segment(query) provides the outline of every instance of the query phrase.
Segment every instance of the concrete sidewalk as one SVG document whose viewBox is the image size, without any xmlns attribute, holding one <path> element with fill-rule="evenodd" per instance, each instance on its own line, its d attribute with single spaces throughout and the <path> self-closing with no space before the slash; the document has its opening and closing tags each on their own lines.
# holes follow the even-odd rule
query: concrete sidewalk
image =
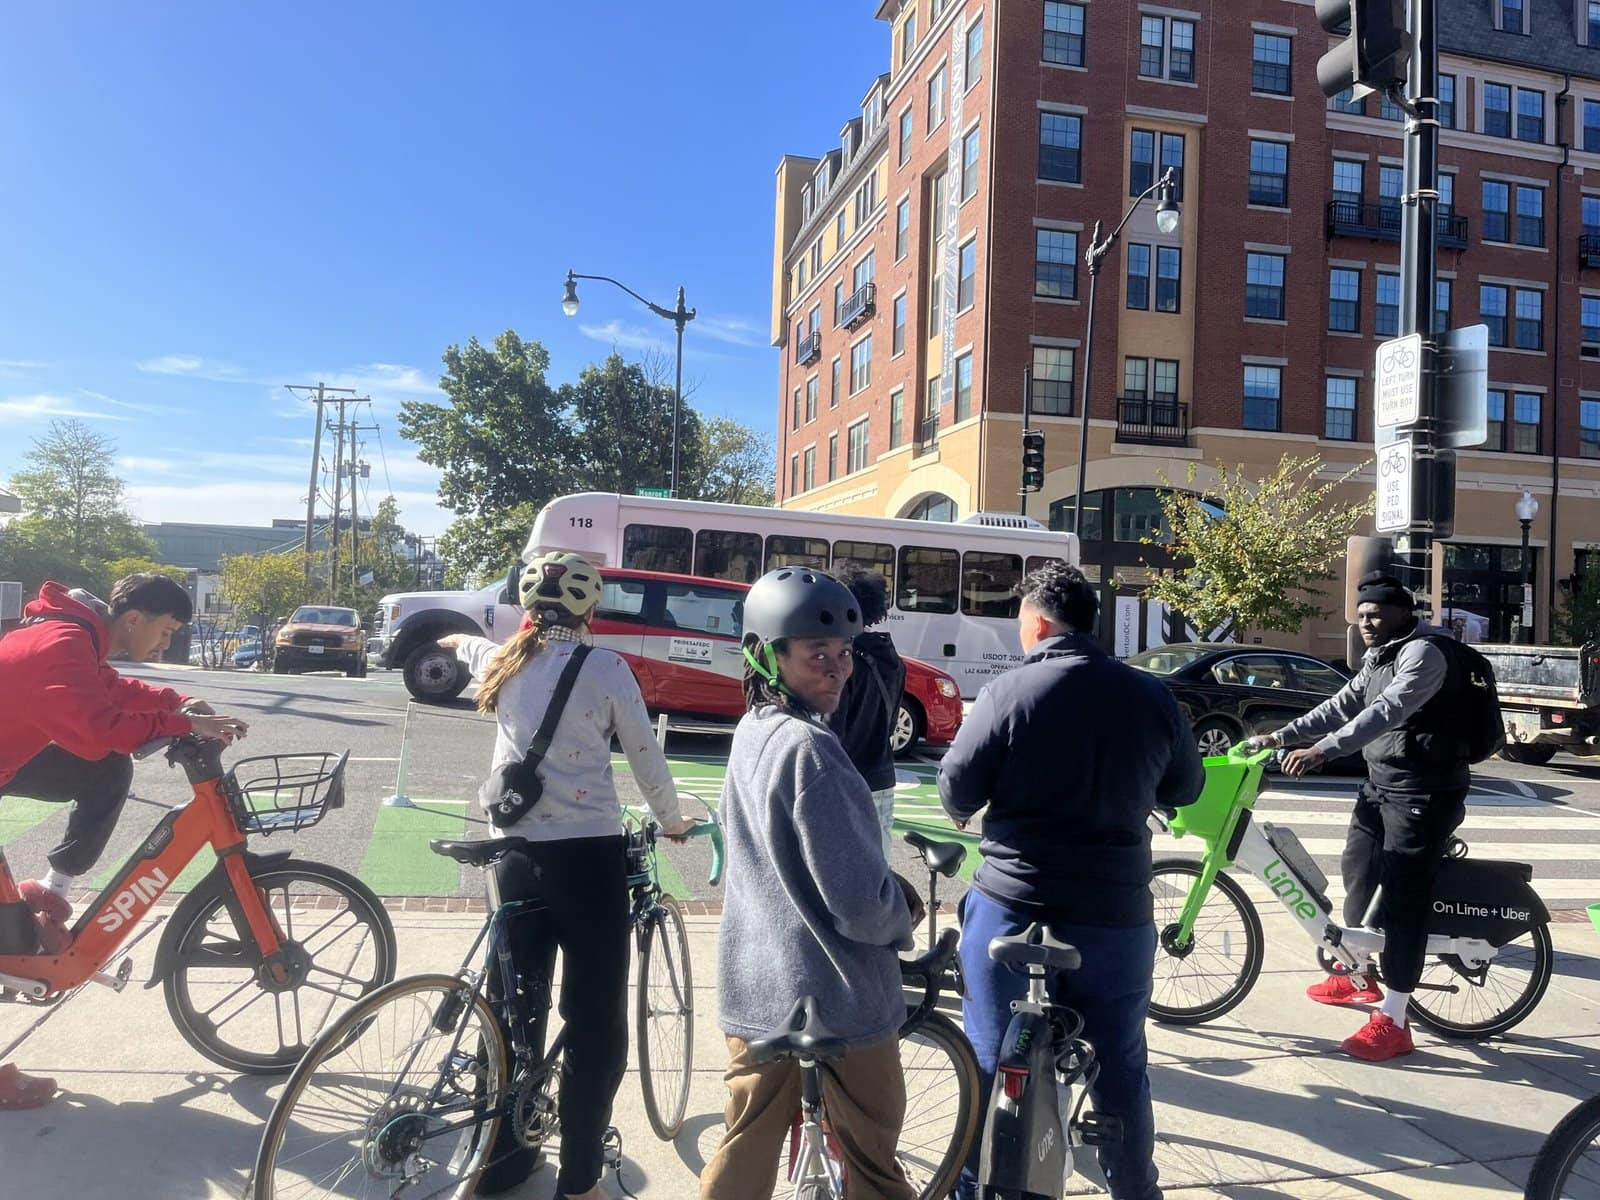
<svg viewBox="0 0 1600 1200">
<path fill-rule="evenodd" d="M 1446 1043 L 1420 1030 L 1416 1055 L 1377 1067 L 1340 1056 L 1337 1042 L 1360 1023 L 1363 1014 L 1320 1008 L 1303 999 L 1312 955 L 1286 916 L 1263 912 L 1268 937 L 1266 966 L 1253 995 L 1216 1024 L 1192 1029 L 1150 1026 L 1159 1137 L 1158 1163 L 1169 1200 L 1198 1200 L 1202 1197 L 1419 1200 L 1520 1196 L 1529 1160 L 1548 1131 L 1577 1100 L 1600 1090 L 1600 942 L 1587 924 L 1552 925 L 1558 952 L 1556 975 L 1538 1011 L 1509 1036 L 1489 1043 Z M 37 1112 L 0 1114 L 0 1193 L 7 1197 L 127 1196 L 182 1200 L 241 1196 L 280 1081 L 219 1072 L 183 1042 L 168 1017 L 160 989 L 142 990 L 156 938 L 141 943 L 132 982 L 120 995 L 94 986 L 57 1010 L 0 1005 L 0 1047 L 22 1038 L 11 1058 L 26 1070 L 55 1075 L 64 1090 L 53 1105 Z M 615 1119 L 624 1136 L 623 1184 L 639 1197 L 693 1197 L 699 1170 L 721 1136 L 723 1042 L 714 1025 L 715 917 L 690 919 L 696 1001 L 696 1067 L 685 1130 L 673 1144 L 660 1143 L 650 1132 L 633 1069 L 619 1092 Z M 480 919 L 469 914 L 395 911 L 400 974 L 453 969 Z M 555 1172 L 546 1168 L 515 1194 L 521 1200 L 544 1200 L 552 1194 Z M 1071 1194 L 1097 1193 L 1093 1163 L 1084 1162 Z"/>
</svg>

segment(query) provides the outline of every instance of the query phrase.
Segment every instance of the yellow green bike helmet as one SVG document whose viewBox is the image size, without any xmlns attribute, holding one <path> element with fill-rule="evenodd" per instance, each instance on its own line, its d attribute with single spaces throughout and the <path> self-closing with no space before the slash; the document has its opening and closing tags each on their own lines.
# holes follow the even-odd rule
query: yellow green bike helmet
<svg viewBox="0 0 1600 1200">
<path fill-rule="evenodd" d="M 599 571 L 587 560 L 574 552 L 556 551 L 539 556 L 523 570 L 518 585 L 518 599 L 523 608 L 547 624 L 575 625 L 581 622 L 599 603 L 602 593 L 602 581 Z"/>
</svg>

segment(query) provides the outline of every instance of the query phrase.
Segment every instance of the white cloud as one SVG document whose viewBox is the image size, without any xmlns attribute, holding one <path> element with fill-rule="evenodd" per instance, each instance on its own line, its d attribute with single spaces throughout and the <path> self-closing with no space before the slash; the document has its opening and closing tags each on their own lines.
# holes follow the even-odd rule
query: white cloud
<svg viewBox="0 0 1600 1200">
<path fill-rule="evenodd" d="M 584 336 L 619 349 L 675 353 L 675 345 L 659 338 L 642 327 L 625 323 L 614 319 L 601 325 L 580 324 L 579 329 Z"/>
<path fill-rule="evenodd" d="M 686 337 L 696 333 L 726 343 L 749 348 L 766 348 L 768 343 L 767 330 L 756 322 L 742 318 L 732 317 L 700 316 L 686 328 Z"/>
<path fill-rule="evenodd" d="M 204 360 L 197 356 L 185 355 L 165 355 L 134 364 L 140 372 L 171 375 L 197 375 L 205 365 Z"/>
<path fill-rule="evenodd" d="M 132 420 L 129 416 L 107 412 L 89 406 L 76 399 L 52 394 L 37 394 L 29 396 L 14 396 L 0 399 L 0 416 L 11 417 L 21 421 L 43 421 L 53 419 L 77 419 L 125 422 Z"/>
<path fill-rule="evenodd" d="M 0 359 L 0 369 L 19 371 L 48 368 L 51 364 L 47 362 L 21 359 Z"/>
<path fill-rule="evenodd" d="M 172 473 L 180 465 L 174 460 L 129 455 L 118 458 L 118 466 L 123 471 L 136 474 L 145 474 L 166 475 Z"/>
</svg>

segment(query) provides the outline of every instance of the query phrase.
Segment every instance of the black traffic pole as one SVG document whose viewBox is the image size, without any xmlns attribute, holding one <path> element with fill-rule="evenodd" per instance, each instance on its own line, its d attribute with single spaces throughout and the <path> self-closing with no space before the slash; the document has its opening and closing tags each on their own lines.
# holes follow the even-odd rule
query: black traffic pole
<svg viewBox="0 0 1600 1200">
<path fill-rule="evenodd" d="M 1024 384 L 1023 407 L 1023 417 L 1024 453 L 1020 470 L 1019 493 L 1019 515 L 1027 517 L 1027 498 L 1026 435 L 1031 426 L 1031 408 L 1032 370 L 1031 363 L 1024 368 L 1023 377 Z"/>
</svg>

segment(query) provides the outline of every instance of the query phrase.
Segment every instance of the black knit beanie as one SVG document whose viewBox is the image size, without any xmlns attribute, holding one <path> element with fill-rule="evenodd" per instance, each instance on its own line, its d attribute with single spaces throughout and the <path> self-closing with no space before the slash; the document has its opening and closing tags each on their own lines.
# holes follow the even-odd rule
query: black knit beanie
<svg viewBox="0 0 1600 1200">
<path fill-rule="evenodd" d="M 1362 578 L 1358 585 L 1358 603 L 1371 603 L 1401 608 L 1408 612 L 1413 611 L 1416 606 L 1415 598 L 1396 576 L 1382 572 L 1375 572 Z"/>
</svg>

